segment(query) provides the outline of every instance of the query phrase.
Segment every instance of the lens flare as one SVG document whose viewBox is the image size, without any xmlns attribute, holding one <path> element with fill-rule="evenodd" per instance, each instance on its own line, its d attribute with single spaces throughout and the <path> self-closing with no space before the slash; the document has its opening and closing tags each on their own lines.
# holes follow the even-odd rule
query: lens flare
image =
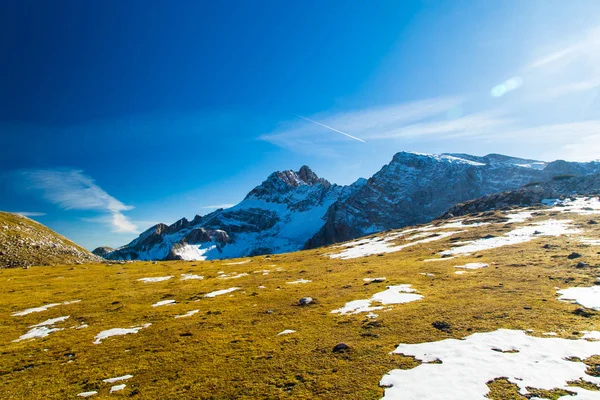
<svg viewBox="0 0 600 400">
<path fill-rule="evenodd" d="M 510 92 L 517 89 L 522 86 L 523 82 L 522 78 L 518 77 L 512 77 L 504 82 L 492 88 L 491 93 L 492 97 L 501 97 Z"/>
</svg>

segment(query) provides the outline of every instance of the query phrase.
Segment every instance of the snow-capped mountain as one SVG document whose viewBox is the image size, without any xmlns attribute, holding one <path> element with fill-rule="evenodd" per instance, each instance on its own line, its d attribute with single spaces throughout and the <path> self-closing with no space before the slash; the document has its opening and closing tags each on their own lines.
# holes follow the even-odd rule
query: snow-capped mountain
<svg viewBox="0 0 600 400">
<path fill-rule="evenodd" d="M 231 208 L 217 210 L 203 217 L 197 215 L 191 222 L 184 218 L 171 225 L 159 224 L 150 228 L 129 244 L 104 255 L 108 259 L 182 259 L 187 260 L 228 258 L 294 251 L 303 247 L 307 239 L 313 236 L 323 225 L 323 217 L 330 205 L 349 196 L 367 181 L 361 179 L 351 186 L 338 186 L 318 177 L 308 166 L 304 166 L 298 171 L 285 171 L 272 173 L 263 183 L 252 190 L 243 201 Z"/>
<path fill-rule="evenodd" d="M 102 251 L 104 257 L 111 259 L 139 259 L 144 260 L 183 259 L 187 260 L 232 258 L 272 253 L 280 253 L 321 246 L 350 239 L 385 230 L 427 222 L 440 215 L 456 204 L 494 193 L 518 188 L 530 183 L 550 180 L 557 175 L 583 175 L 600 172 L 600 163 L 573 163 L 562 161 L 548 163 L 493 154 L 482 157 L 460 154 L 432 155 L 400 152 L 369 180 L 360 179 L 350 186 L 335 185 L 317 176 L 307 165 L 295 172 L 290 170 L 273 173 L 260 185 L 253 189 L 242 202 L 231 208 L 217 210 L 205 216 L 196 216 L 191 222 L 184 218 L 171 225 L 159 224 L 150 228 L 129 244 L 112 251 Z"/>
</svg>

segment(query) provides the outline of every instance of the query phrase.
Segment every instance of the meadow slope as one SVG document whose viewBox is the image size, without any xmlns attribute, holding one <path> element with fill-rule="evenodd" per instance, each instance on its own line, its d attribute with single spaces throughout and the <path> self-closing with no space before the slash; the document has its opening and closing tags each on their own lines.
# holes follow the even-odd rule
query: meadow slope
<svg viewBox="0 0 600 400">
<path fill-rule="evenodd" d="M 78 394 L 100 398 L 171 399 L 316 399 L 343 399 L 412 398 L 408 393 L 400 395 L 379 384 L 391 370 L 419 370 L 421 362 L 416 357 L 390 353 L 400 345 L 414 345 L 505 329 L 527 331 L 527 335 L 542 340 L 569 339 L 571 343 L 600 343 L 583 340 L 584 332 L 600 331 L 600 313 L 596 309 L 594 292 L 574 293 L 581 305 L 558 299 L 559 290 L 576 287 L 596 290 L 600 273 L 600 223 L 599 199 L 588 199 L 556 206 L 491 212 L 435 222 L 427 226 L 387 232 L 328 248 L 239 260 L 106 263 L 0 270 L 0 391 L 2 399 L 53 399 L 76 398 Z M 511 376 L 495 376 L 487 385 L 489 399 L 526 399 Z M 594 381 L 600 370 L 600 350 L 572 362 L 589 368 L 583 380 L 568 384 L 586 388 L 584 395 L 599 396 Z M 530 387 L 528 397 L 555 398 L 565 395 L 564 382 L 556 382 L 555 390 Z M 344 342 L 349 349 L 334 353 L 334 346 Z M 298 305 L 305 296 L 314 299 L 309 305 Z M 447 395 L 445 387 L 438 387 L 440 399 Z M 468 390 L 468 376 L 463 385 Z"/>
</svg>

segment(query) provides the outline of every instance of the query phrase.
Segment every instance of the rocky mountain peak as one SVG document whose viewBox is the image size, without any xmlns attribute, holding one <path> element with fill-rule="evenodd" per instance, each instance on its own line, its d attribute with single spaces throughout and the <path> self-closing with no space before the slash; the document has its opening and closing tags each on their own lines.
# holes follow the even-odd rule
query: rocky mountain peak
<svg viewBox="0 0 600 400">
<path fill-rule="evenodd" d="M 296 172 L 291 170 L 281 171 L 276 172 L 276 176 L 282 181 L 288 185 L 293 187 L 297 187 L 303 185 L 308 185 L 310 186 L 318 184 L 322 184 L 327 187 L 331 185 L 326 179 L 320 178 L 308 166 L 304 165 Z"/>
</svg>

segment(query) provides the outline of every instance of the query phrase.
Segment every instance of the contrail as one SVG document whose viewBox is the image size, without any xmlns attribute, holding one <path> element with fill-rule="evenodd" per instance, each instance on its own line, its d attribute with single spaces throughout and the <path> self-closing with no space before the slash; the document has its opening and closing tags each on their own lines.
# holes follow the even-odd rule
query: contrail
<svg viewBox="0 0 600 400">
<path fill-rule="evenodd" d="M 358 141 L 365 143 L 366 141 L 357 137 L 353 136 L 349 134 L 336 129 L 316 121 L 310 119 L 300 115 L 297 115 L 298 117 L 328 129 L 341 134 Z"/>
</svg>

